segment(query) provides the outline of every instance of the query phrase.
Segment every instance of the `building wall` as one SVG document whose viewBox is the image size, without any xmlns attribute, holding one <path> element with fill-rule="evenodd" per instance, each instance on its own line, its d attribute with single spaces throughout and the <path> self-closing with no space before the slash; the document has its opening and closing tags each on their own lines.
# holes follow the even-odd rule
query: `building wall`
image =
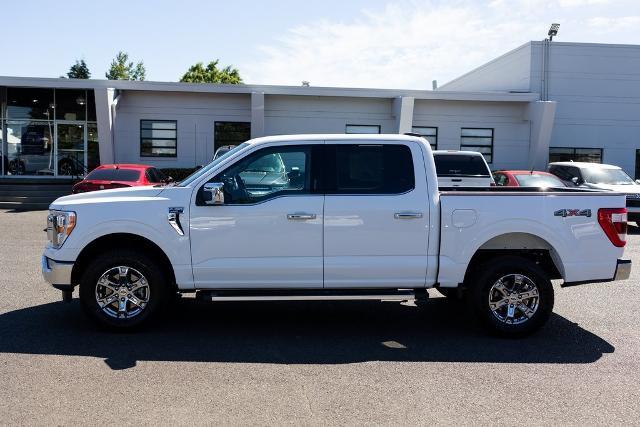
<svg viewBox="0 0 640 427">
<path fill-rule="evenodd" d="M 136 162 L 150 164 L 159 167 L 181 167 L 188 168 L 207 163 L 213 158 L 214 121 L 234 121 L 251 122 L 250 94 L 223 94 L 134 91 L 123 91 L 117 109 L 114 129 L 115 141 L 115 162 Z M 177 120 L 177 158 L 140 157 L 140 123 L 142 119 Z"/>
<path fill-rule="evenodd" d="M 433 126 L 438 127 L 438 149 L 460 150 L 461 128 L 465 127 L 476 128 L 494 128 L 493 162 L 490 166 L 493 170 L 527 168 L 529 152 L 530 130 L 530 122 L 524 119 L 526 104 L 509 102 L 487 102 L 416 100 L 414 106 L 413 126 Z"/>
<path fill-rule="evenodd" d="M 603 162 L 621 166 L 633 177 L 635 173 L 635 163 L 636 149 L 640 149 L 640 46 L 622 45 L 582 44 L 551 42 L 549 54 L 549 99 L 557 101 L 556 119 L 550 143 L 551 147 L 570 147 L 603 148 Z M 533 60 L 541 56 L 542 43 L 537 42 L 534 48 L 536 55 Z M 542 69 L 541 64 L 535 68 Z"/>
<path fill-rule="evenodd" d="M 640 148 L 640 46 L 628 45 L 577 43 L 566 43 L 554 41 L 549 44 L 548 78 L 548 99 L 557 102 L 554 126 L 549 147 L 603 148 L 603 162 L 621 166 L 633 177 L 636 173 L 636 150 Z M 442 86 L 441 90 L 472 91 L 501 90 L 506 91 L 523 90 L 543 94 L 543 42 L 534 40 Z"/>
<path fill-rule="evenodd" d="M 464 91 L 530 91 L 531 85 L 531 43 L 527 43 L 519 47 L 441 86 L 441 90 Z"/>
<path fill-rule="evenodd" d="M 392 113 L 392 100 L 388 98 L 358 98 L 336 97 L 266 95 L 265 100 L 265 135 L 293 134 L 306 133 L 345 133 L 345 124 L 368 125 L 381 125 L 381 133 L 397 133 L 396 123 Z"/>
</svg>

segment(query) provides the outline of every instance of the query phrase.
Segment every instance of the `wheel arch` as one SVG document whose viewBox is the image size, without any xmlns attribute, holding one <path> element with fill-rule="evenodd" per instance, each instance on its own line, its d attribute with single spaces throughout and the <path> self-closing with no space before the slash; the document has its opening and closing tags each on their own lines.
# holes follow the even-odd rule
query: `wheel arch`
<svg viewBox="0 0 640 427">
<path fill-rule="evenodd" d="M 478 247 L 468 263 L 464 278 L 464 283 L 468 284 L 479 268 L 482 264 L 491 259 L 501 256 L 514 255 L 529 259 L 536 263 L 548 274 L 550 279 L 561 279 L 565 277 L 565 270 L 561 259 L 555 247 L 547 240 L 539 236 L 530 233 L 522 232 L 512 232 L 495 236 L 486 241 Z"/>
<path fill-rule="evenodd" d="M 148 254 L 151 254 L 153 258 L 160 261 L 165 274 L 167 274 L 171 286 L 177 289 L 175 272 L 168 256 L 156 243 L 145 237 L 131 233 L 112 233 L 98 237 L 85 246 L 78 256 L 74 264 L 71 275 L 71 283 L 74 285 L 79 284 L 83 273 L 93 258 L 101 253 L 111 250 L 125 247 L 127 248 L 136 247 Z"/>
</svg>

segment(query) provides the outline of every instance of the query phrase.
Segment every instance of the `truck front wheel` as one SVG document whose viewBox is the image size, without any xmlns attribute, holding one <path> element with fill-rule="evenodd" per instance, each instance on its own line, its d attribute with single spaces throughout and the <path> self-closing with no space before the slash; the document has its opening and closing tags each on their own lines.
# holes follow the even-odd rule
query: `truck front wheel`
<svg viewBox="0 0 640 427">
<path fill-rule="evenodd" d="M 529 259 L 515 256 L 505 256 L 490 261 L 481 267 L 482 272 L 477 282 L 469 286 L 468 300 L 472 310 L 481 322 L 492 332 L 505 337 L 520 337 L 534 332 L 544 325 L 550 316 L 554 303 L 554 293 L 552 284 L 548 276 L 543 269 Z"/>
<path fill-rule="evenodd" d="M 105 253 L 99 256 L 88 265 L 82 276 L 80 286 L 80 302 L 86 314 L 101 325 L 111 328 L 123 330 L 136 328 L 147 322 L 162 306 L 168 298 L 168 286 L 162 274 L 162 268 L 152 259 L 140 253 L 126 250 L 120 250 Z"/>
</svg>

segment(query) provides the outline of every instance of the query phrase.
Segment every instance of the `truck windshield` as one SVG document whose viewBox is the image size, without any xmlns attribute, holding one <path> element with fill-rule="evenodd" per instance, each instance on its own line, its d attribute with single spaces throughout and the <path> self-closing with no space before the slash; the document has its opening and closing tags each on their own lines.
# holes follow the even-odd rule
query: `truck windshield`
<svg viewBox="0 0 640 427">
<path fill-rule="evenodd" d="M 477 156 L 454 154 L 436 154 L 434 158 L 437 176 L 445 177 L 450 176 L 477 176 L 490 177 L 490 172 L 481 156 Z"/>
<path fill-rule="evenodd" d="M 634 183 L 633 179 L 626 174 L 622 169 L 595 169 L 583 169 L 582 172 L 585 182 L 593 184 L 623 185 L 633 185 Z"/>
<path fill-rule="evenodd" d="M 178 183 L 177 186 L 183 187 L 190 184 L 205 174 L 206 174 L 218 164 L 226 158 L 239 151 L 243 149 L 249 145 L 248 143 L 242 143 L 218 157 L 211 162 L 207 165 L 197 170 L 190 175 L 186 178 Z"/>
</svg>

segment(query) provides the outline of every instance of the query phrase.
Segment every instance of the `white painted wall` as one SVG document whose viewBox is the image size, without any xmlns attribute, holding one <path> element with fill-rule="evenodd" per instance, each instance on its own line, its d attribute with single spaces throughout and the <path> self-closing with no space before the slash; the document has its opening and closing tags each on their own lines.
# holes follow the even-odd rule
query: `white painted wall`
<svg viewBox="0 0 640 427">
<path fill-rule="evenodd" d="M 530 91 L 531 83 L 531 43 L 527 43 L 441 86 L 439 90 L 466 91 Z"/>
<path fill-rule="evenodd" d="M 115 138 L 115 162 L 135 162 L 148 164 L 160 167 L 192 167 L 208 163 L 213 157 L 214 121 L 251 121 L 251 96 L 247 94 L 225 94 L 135 91 L 123 91 L 118 107 L 116 123 L 114 128 Z M 178 154 L 177 158 L 140 157 L 140 121 L 144 119 L 177 120 L 178 138 L 177 146 Z"/>
<path fill-rule="evenodd" d="M 438 127 L 438 149 L 460 150 L 461 127 L 494 128 L 494 136 L 493 163 L 489 166 L 494 170 L 527 168 L 529 154 L 530 122 L 524 119 L 527 103 L 489 102 L 416 100 L 415 99 L 414 109 L 413 126 L 433 126 Z"/>
<path fill-rule="evenodd" d="M 640 149 L 640 46 L 560 43 L 553 42 L 550 47 L 549 74 L 549 99 L 557 101 L 556 119 L 550 146 L 603 148 L 603 162 L 621 166 L 633 177 L 635 173 L 635 157 L 636 149 Z M 536 50 L 541 50 L 541 43 L 537 43 Z"/>
<path fill-rule="evenodd" d="M 393 100 L 389 98 L 366 98 L 307 96 L 265 95 L 265 135 L 293 134 L 304 133 L 345 133 L 345 124 L 370 125 L 381 125 L 381 133 L 397 133 L 397 125 L 393 115 Z"/>
<path fill-rule="evenodd" d="M 636 149 L 640 149 L 640 46 L 584 43 L 566 43 L 555 41 L 550 43 L 548 70 L 548 100 L 557 102 L 556 114 L 550 143 L 551 147 L 603 148 L 603 162 L 622 166 L 631 176 L 635 175 L 635 163 Z M 442 86 L 445 90 L 528 90 L 535 93 L 543 93 L 543 41 L 534 41 L 520 47 Z"/>
</svg>

